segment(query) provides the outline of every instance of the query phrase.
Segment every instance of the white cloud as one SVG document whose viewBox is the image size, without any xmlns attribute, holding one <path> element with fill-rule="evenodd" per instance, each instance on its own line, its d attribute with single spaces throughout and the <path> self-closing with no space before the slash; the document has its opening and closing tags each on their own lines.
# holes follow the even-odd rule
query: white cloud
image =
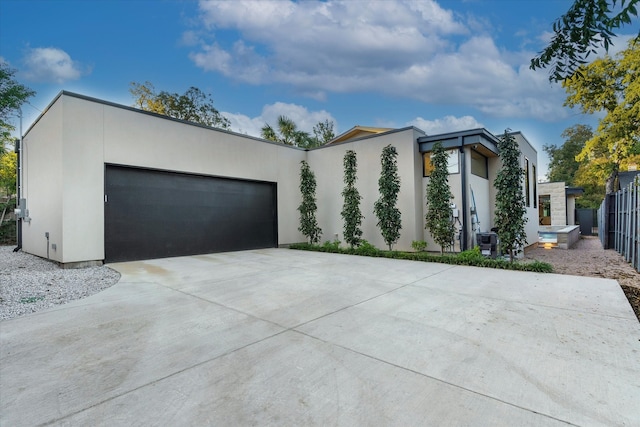
<svg viewBox="0 0 640 427">
<path fill-rule="evenodd" d="M 222 113 L 231 123 L 231 130 L 252 136 L 260 137 L 262 127 L 267 123 L 275 127 L 279 116 L 283 115 L 293 120 L 301 131 L 312 133 L 313 127 L 319 122 L 326 120 L 333 121 L 337 132 L 337 123 L 331 114 L 324 110 L 316 111 L 310 111 L 305 107 L 299 105 L 279 102 L 275 103 L 264 106 L 260 115 L 253 118 L 242 114 L 223 112 Z"/>
<path fill-rule="evenodd" d="M 77 80 L 83 75 L 87 74 L 91 71 L 79 63 L 71 59 L 70 55 L 63 50 L 51 47 L 44 48 L 32 48 L 28 50 L 23 60 L 25 67 L 24 74 L 27 79 L 35 81 L 63 83 L 70 80 Z"/>
<path fill-rule="evenodd" d="M 561 87 L 549 85 L 545 71 L 535 73 L 528 69 L 528 61 L 536 52 L 512 52 L 499 48 L 491 37 L 490 23 L 473 16 L 462 18 L 443 8 L 435 1 L 385 1 L 363 2 L 329 0 L 325 1 L 200 1 L 201 39 L 189 57 L 199 67 L 248 84 L 285 84 L 302 94 L 321 100 L 331 93 L 374 92 L 435 103 L 471 106 L 488 115 L 511 117 L 527 117 L 550 120 L 566 116 L 566 110 L 562 106 L 565 95 Z"/>
<path fill-rule="evenodd" d="M 446 116 L 441 119 L 432 120 L 428 120 L 418 117 L 406 124 L 412 125 L 424 131 L 429 135 L 459 131 L 484 127 L 484 125 L 471 116 L 464 116 L 460 117 L 450 116 Z"/>
</svg>

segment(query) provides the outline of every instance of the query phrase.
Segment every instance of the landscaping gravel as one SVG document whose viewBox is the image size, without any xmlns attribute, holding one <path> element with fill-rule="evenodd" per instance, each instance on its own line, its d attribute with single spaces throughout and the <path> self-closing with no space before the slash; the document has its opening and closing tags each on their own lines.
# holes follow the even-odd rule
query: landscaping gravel
<svg viewBox="0 0 640 427">
<path fill-rule="evenodd" d="M 120 278 L 120 273 L 105 266 L 75 269 L 63 269 L 56 263 L 21 251 L 13 252 L 14 246 L 0 246 L 0 320 L 10 319 L 35 312 L 95 294 L 117 283 Z"/>
</svg>

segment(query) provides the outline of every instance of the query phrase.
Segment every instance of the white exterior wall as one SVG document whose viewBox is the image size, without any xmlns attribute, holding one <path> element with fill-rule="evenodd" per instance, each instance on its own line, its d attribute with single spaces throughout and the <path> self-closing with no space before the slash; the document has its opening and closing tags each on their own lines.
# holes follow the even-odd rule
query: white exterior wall
<svg viewBox="0 0 640 427">
<path fill-rule="evenodd" d="M 539 218 L 539 213 L 537 205 L 538 201 L 536 196 L 534 201 L 534 194 L 540 195 L 539 191 L 534 193 L 534 186 L 537 186 L 537 178 L 533 174 L 533 165 L 538 171 L 537 152 L 525 138 L 517 131 L 514 136 L 519 145 L 520 150 L 522 154 L 521 159 L 521 166 L 524 172 L 525 164 L 524 160 L 526 157 L 529 161 L 529 186 L 530 206 L 526 207 L 526 213 L 527 221 L 525 225 L 525 229 L 527 245 L 537 244 L 538 240 Z M 523 192 L 526 198 L 526 183 L 523 178 Z"/>
<path fill-rule="evenodd" d="M 32 221 L 23 225 L 23 249 L 27 252 L 46 257 L 45 231 L 50 231 L 50 242 L 57 245 L 57 251 L 50 251 L 50 258 L 63 263 L 98 260 L 104 259 L 104 183 L 105 163 L 109 163 L 233 178 L 277 182 L 278 204 L 278 238 L 281 245 L 305 240 L 298 230 L 297 206 L 300 202 L 298 186 L 299 162 L 307 156 L 305 151 L 263 141 L 236 134 L 204 128 L 114 106 L 63 94 L 28 132 L 25 142 L 26 177 L 23 188 Z"/>
<path fill-rule="evenodd" d="M 30 221 L 22 220 L 22 247 L 23 251 L 42 257 L 47 257 L 47 241 L 44 233 L 49 232 L 49 242 L 57 245 L 57 251 L 49 250 L 49 258 L 62 263 L 63 219 L 63 172 L 62 168 L 63 154 L 63 109 L 61 103 L 56 103 L 49 108 L 46 115 L 41 118 L 37 127 L 33 128 L 23 139 L 22 158 L 23 169 L 22 180 L 22 193 L 21 197 L 26 199 Z"/>
<path fill-rule="evenodd" d="M 357 172 L 357 187 L 362 197 L 360 205 L 361 211 L 364 216 L 362 227 L 363 234 L 362 238 L 377 247 L 383 249 L 387 247 L 376 224 L 377 220 L 374 213 L 374 203 L 379 198 L 378 181 L 381 171 L 380 156 L 384 147 L 390 144 L 394 146 L 398 153 L 397 163 L 401 184 L 397 207 L 401 210 L 402 220 L 401 237 L 393 249 L 402 250 L 411 250 L 412 240 L 422 240 L 424 223 L 422 216 L 422 177 L 420 172 L 422 167 L 421 158 L 416 141 L 421 134 L 410 128 L 402 131 L 324 147 L 309 152 L 308 162 L 316 177 L 317 187 L 318 222 L 323 231 L 322 241 L 333 241 L 338 233 L 338 239 L 344 243 L 343 228 L 343 221 L 340 214 L 343 202 L 341 193 L 344 187 L 343 177 L 344 171 L 343 161 L 345 153 L 349 150 L 356 152 L 358 165 Z"/>
</svg>

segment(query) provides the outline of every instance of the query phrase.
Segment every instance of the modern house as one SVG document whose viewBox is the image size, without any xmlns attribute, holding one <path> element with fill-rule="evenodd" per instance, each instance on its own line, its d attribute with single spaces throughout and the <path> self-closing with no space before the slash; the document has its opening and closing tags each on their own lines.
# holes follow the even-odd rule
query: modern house
<svg viewBox="0 0 640 427">
<path fill-rule="evenodd" d="M 456 249 L 461 250 L 474 246 L 474 233 L 489 231 L 493 225 L 495 193 L 493 182 L 500 165 L 496 136 L 483 129 L 429 136 L 415 127 L 388 129 L 356 127 L 321 148 L 307 150 L 275 143 L 237 133 L 207 127 L 68 92 L 61 92 L 27 131 L 22 141 L 21 202 L 22 213 L 21 244 L 24 251 L 65 264 L 121 261 L 281 246 L 306 240 L 298 230 L 299 182 L 300 161 L 306 160 L 317 177 L 317 217 L 325 240 L 342 239 L 343 158 L 348 149 L 356 152 L 358 161 L 357 184 L 361 197 L 363 238 L 379 248 L 385 247 L 372 207 L 379 196 L 380 154 L 389 143 L 397 148 L 401 188 L 397 205 L 402 215 L 401 237 L 394 248 L 410 251 L 412 240 L 427 240 L 430 250 L 439 250 L 424 227 L 425 195 L 433 143 L 441 140 L 449 152 L 449 181 L 454 197 L 451 215 L 459 231 Z M 527 242 L 536 243 L 538 220 L 536 176 L 537 153 L 522 134 L 516 131 L 526 178 L 523 186 L 527 202 Z"/>
</svg>

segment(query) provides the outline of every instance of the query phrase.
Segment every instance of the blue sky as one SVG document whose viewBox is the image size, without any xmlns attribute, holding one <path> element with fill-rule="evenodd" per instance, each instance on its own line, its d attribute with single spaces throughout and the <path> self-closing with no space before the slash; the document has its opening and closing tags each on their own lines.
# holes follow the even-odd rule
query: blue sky
<svg viewBox="0 0 640 427">
<path fill-rule="evenodd" d="M 233 130 L 257 136 L 265 122 L 274 124 L 279 114 L 292 118 L 303 130 L 310 131 L 315 123 L 327 119 L 335 121 L 337 135 L 356 125 L 390 127 L 415 126 L 430 134 L 482 127 L 498 135 L 508 128 L 522 131 L 537 150 L 541 179 L 546 172 L 547 158 L 541 147 L 545 144 L 562 144 L 561 131 L 575 124 L 597 125 L 597 117 L 584 115 L 562 106 L 566 94 L 559 84 L 550 84 L 547 70 L 529 71 L 529 60 L 543 48 L 550 35 L 552 22 L 570 7 L 570 0 L 345 1 L 151 1 L 135 0 L 61 1 L 1 0 L 0 5 L 0 57 L 14 69 L 18 80 L 38 92 L 23 109 L 23 129 L 27 129 L 61 89 L 131 106 L 130 83 L 150 81 L 159 90 L 182 93 L 193 85 L 212 95 L 215 107 L 231 120 Z M 625 47 L 627 38 L 638 33 L 638 22 L 621 30 L 611 54 Z"/>
</svg>

